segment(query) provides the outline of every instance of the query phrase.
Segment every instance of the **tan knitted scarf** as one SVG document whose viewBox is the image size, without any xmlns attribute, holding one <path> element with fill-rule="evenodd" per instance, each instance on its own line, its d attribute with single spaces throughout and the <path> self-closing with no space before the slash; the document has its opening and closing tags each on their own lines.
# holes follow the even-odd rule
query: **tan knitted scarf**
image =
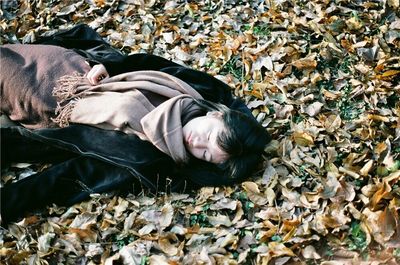
<svg viewBox="0 0 400 265">
<path fill-rule="evenodd" d="M 170 156 L 178 163 L 188 161 L 188 156 L 183 141 L 181 117 L 182 110 L 190 106 L 194 99 L 202 99 L 201 95 L 186 83 L 166 73 L 155 71 L 138 71 L 121 74 L 101 81 L 98 85 L 92 86 L 85 77 L 78 75 L 64 76 L 58 82 L 53 92 L 58 104 L 56 111 L 57 117 L 52 120 L 62 127 L 68 126 L 69 122 L 91 125 L 99 128 L 111 130 L 119 130 L 129 134 L 138 135 L 141 139 L 149 141 L 160 150 Z M 155 106 L 149 101 L 152 94 L 168 98 L 162 104 Z"/>
</svg>

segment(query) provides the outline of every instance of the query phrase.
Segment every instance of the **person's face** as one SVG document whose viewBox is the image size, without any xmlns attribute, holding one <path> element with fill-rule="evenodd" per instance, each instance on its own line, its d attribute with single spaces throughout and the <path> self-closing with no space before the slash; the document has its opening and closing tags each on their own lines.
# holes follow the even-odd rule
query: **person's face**
<svg viewBox="0 0 400 265">
<path fill-rule="evenodd" d="M 207 161 L 215 164 L 222 163 L 228 158 L 228 154 L 220 148 L 217 142 L 217 138 L 219 134 L 225 130 L 225 126 L 222 119 L 222 115 L 220 112 L 215 111 L 211 112 L 208 112 L 206 116 L 201 116 L 193 119 L 188 122 L 183 128 L 183 133 L 184 143 L 188 151 L 195 157 L 199 159 Z"/>
</svg>

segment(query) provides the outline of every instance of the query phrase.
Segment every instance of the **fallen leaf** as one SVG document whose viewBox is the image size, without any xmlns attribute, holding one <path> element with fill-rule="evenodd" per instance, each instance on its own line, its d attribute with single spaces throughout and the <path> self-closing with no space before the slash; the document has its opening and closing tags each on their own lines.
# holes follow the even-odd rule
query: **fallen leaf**
<svg viewBox="0 0 400 265">
<path fill-rule="evenodd" d="M 164 235 L 159 237 L 158 242 L 158 244 L 160 248 L 163 252 L 169 256 L 174 256 L 178 254 L 179 248 L 179 240 L 175 234 L 171 233 L 168 233 Z"/>
<path fill-rule="evenodd" d="M 314 247 L 315 246 L 309 245 L 302 249 L 302 254 L 304 258 L 309 259 L 321 259 L 321 256 L 319 255 Z"/>
<path fill-rule="evenodd" d="M 295 61 L 291 63 L 294 66 L 300 70 L 307 69 L 312 69 L 316 68 L 317 64 L 317 62 L 314 55 L 312 55 L 307 58 L 303 58 Z"/>
<path fill-rule="evenodd" d="M 257 205 L 264 205 L 268 203 L 268 198 L 267 198 L 260 192 L 256 183 L 252 182 L 243 182 L 242 185 L 243 189 L 246 191 L 247 195 L 252 202 Z"/>
<path fill-rule="evenodd" d="M 294 141 L 299 145 L 302 146 L 309 146 L 314 145 L 314 141 L 313 137 L 309 134 L 307 132 L 295 131 L 293 134 Z"/>
<path fill-rule="evenodd" d="M 306 112 L 309 116 L 313 117 L 320 113 L 321 109 L 323 106 L 324 105 L 320 102 L 317 101 L 309 105 L 305 108 L 305 114 Z"/>
</svg>

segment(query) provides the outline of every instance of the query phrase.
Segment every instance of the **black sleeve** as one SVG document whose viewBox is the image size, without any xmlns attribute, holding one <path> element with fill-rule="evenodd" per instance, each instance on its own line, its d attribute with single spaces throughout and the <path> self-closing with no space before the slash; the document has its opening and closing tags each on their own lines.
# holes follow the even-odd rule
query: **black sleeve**
<svg viewBox="0 0 400 265">
<path fill-rule="evenodd" d="M 67 30 L 57 32 L 57 33 L 47 36 L 40 37 L 33 43 L 40 44 L 53 45 L 63 47 L 68 49 L 72 49 L 86 58 L 94 64 L 99 63 L 115 62 L 116 63 L 123 61 L 126 56 L 120 51 L 109 44 L 94 30 L 87 25 L 83 24 L 79 24 Z"/>
<path fill-rule="evenodd" d="M 178 64 L 166 59 L 155 55 L 147 54 L 141 53 L 143 54 L 134 54 L 126 56 L 122 59 L 123 60 L 102 62 L 111 76 L 116 75 L 123 73 L 143 70 L 147 70 L 160 71 L 165 68 L 172 67 L 183 67 Z"/>
</svg>

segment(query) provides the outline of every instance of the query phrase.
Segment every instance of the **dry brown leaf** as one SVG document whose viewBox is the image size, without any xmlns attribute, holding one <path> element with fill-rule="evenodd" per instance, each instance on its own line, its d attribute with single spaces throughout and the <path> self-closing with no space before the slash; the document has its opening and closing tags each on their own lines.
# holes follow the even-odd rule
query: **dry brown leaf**
<svg viewBox="0 0 400 265">
<path fill-rule="evenodd" d="M 151 256 L 150 256 L 149 260 L 149 264 L 152 265 L 171 265 L 168 261 L 166 257 L 159 255 L 153 255 Z"/>
<path fill-rule="evenodd" d="M 243 188 L 246 192 L 248 197 L 254 204 L 259 205 L 264 205 L 268 203 L 268 198 L 263 194 L 262 194 L 258 188 L 257 184 L 253 182 L 246 182 L 242 183 L 242 185 Z"/>
<path fill-rule="evenodd" d="M 317 62 L 314 57 L 314 56 L 309 57 L 311 58 L 303 58 L 295 61 L 291 63 L 294 66 L 300 70 L 307 69 L 312 69 L 316 68 L 317 64 Z"/>
<path fill-rule="evenodd" d="M 159 237 L 158 241 L 158 245 L 163 252 L 169 256 L 174 256 L 178 255 L 179 249 L 180 251 L 179 241 L 178 237 L 174 234 L 172 233 L 168 233 Z M 183 244 L 183 243 L 184 242 L 180 243 Z"/>
<path fill-rule="evenodd" d="M 370 202 L 371 209 L 375 210 L 379 208 L 379 204 L 384 197 L 390 194 L 391 187 L 390 189 L 390 187 L 386 182 L 377 184 L 377 189 L 375 193 L 373 195 Z"/>
<path fill-rule="evenodd" d="M 336 92 L 325 90 L 322 91 L 322 92 L 326 100 L 335 100 L 341 97 L 342 96 L 341 92 Z"/>
<path fill-rule="evenodd" d="M 314 141 L 313 136 L 306 132 L 296 131 L 293 134 L 293 138 L 296 143 L 297 144 L 301 146 L 310 146 L 314 145 Z"/>
<path fill-rule="evenodd" d="M 394 216 L 390 210 L 386 209 L 382 211 L 376 211 L 374 212 L 367 208 L 362 212 L 366 216 L 366 220 L 364 222 L 369 231 L 369 232 L 374 239 L 376 241 L 383 246 L 387 245 L 386 244 L 394 234 L 396 226 L 399 220 Z"/>
<path fill-rule="evenodd" d="M 82 241 L 85 242 L 96 242 L 97 240 L 97 233 L 89 228 L 85 229 L 74 228 L 70 228 L 68 229 L 69 233 L 74 234 Z"/>
<path fill-rule="evenodd" d="M 290 256 L 295 256 L 295 255 L 292 250 L 287 247 L 282 243 L 276 242 L 271 242 L 267 244 L 269 249 L 268 252 L 269 253 L 271 257 Z"/>
<path fill-rule="evenodd" d="M 167 203 L 166 205 L 162 207 L 159 222 L 162 230 L 163 229 L 167 227 L 171 224 L 174 213 L 174 209 L 171 204 Z"/>
<path fill-rule="evenodd" d="M 339 115 L 330 115 L 322 122 L 324 122 L 324 126 L 327 132 L 330 133 L 335 133 L 338 128 L 340 128 L 342 121 Z"/>
<path fill-rule="evenodd" d="M 216 227 L 223 226 L 229 227 L 233 224 L 232 223 L 227 215 L 222 215 L 218 214 L 217 216 L 208 216 L 208 220 L 210 223 L 212 225 Z"/>
</svg>

